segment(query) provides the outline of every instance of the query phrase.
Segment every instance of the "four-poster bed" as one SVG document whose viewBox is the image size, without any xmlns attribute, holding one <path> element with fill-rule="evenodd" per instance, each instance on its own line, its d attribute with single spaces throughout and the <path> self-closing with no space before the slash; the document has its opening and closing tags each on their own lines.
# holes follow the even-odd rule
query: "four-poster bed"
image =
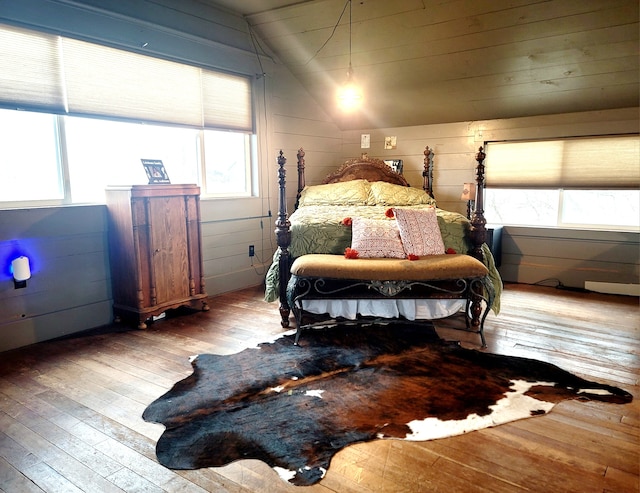
<svg viewBox="0 0 640 493">
<path fill-rule="evenodd" d="M 484 153 L 481 147 L 476 157 L 476 206 L 470 221 L 463 215 L 438 209 L 433 196 L 433 150 L 425 147 L 422 189 L 409 187 L 406 179 L 380 160 L 366 157 L 348 160 L 319 185 L 305 186 L 305 153 L 301 148 L 297 155 L 298 185 L 295 210 L 289 217 L 286 202 L 286 159 L 281 150 L 278 157 L 279 173 L 279 207 L 275 231 L 278 248 L 267 277 L 266 299 L 271 302 L 278 298 L 282 327 L 289 327 L 289 315 L 293 309 L 299 335 L 304 325 L 303 314 L 329 314 L 332 318 L 351 319 L 367 316 L 391 318 L 426 319 L 441 318 L 463 310 L 466 316 L 466 329 L 479 334 L 484 345 L 483 324 L 489 309 L 499 310 L 499 300 L 502 284 L 486 242 L 486 221 L 483 214 Z"/>
</svg>

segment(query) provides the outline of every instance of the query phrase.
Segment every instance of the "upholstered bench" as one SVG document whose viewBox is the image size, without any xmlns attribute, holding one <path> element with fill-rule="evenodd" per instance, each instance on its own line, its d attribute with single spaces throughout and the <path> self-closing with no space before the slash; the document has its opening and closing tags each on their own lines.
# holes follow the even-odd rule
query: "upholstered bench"
<svg viewBox="0 0 640 493">
<path fill-rule="evenodd" d="M 431 255 L 421 257 L 417 260 L 382 258 L 366 258 L 350 259 L 340 255 L 322 254 L 309 254 L 298 257 L 291 266 L 291 276 L 287 288 L 287 299 L 296 319 L 297 331 L 295 340 L 297 344 L 303 329 L 310 326 L 303 324 L 303 300 L 350 299 L 466 299 L 465 317 L 466 325 L 465 330 L 479 334 L 484 348 L 486 343 L 483 331 L 485 318 L 492 305 L 494 294 L 493 286 L 488 277 L 488 270 L 483 263 L 470 255 L 458 254 Z"/>
</svg>

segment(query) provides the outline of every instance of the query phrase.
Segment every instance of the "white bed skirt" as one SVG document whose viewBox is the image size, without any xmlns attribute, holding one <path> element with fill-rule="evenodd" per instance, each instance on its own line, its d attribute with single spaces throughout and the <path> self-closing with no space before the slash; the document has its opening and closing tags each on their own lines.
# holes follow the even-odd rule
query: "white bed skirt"
<svg viewBox="0 0 640 493">
<path fill-rule="evenodd" d="M 350 299 L 346 300 L 302 300 L 302 306 L 305 311 L 316 314 L 328 314 L 333 318 L 341 317 L 351 320 L 357 319 L 357 315 L 387 318 L 397 318 L 401 316 L 409 320 L 424 319 L 436 319 L 448 317 L 465 309 L 466 299 L 393 299 Z"/>
</svg>

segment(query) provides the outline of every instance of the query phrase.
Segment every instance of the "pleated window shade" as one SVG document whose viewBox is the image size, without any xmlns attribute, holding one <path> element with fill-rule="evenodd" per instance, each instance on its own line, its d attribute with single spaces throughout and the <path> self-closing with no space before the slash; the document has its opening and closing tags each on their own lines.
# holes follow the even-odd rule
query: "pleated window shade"
<svg viewBox="0 0 640 493">
<path fill-rule="evenodd" d="M 0 101 L 4 107 L 15 109 L 23 109 L 46 110 L 52 113 L 62 113 L 66 111 L 64 92 L 62 81 L 62 66 L 59 39 L 55 36 L 44 34 L 6 26 L 0 26 Z"/>
<path fill-rule="evenodd" d="M 636 135 L 589 137 L 541 141 L 491 142 L 486 145 L 486 186 L 493 188 L 552 188 L 575 189 L 631 189 L 640 187 L 640 137 Z"/>
<path fill-rule="evenodd" d="M 248 77 L 228 74 L 77 40 L 26 30 L 0 26 L 0 105 L 7 107 L 25 107 L 79 116 L 91 116 L 140 121 L 176 124 L 199 128 L 230 129 L 251 132 L 253 128 L 251 82 Z"/>
<path fill-rule="evenodd" d="M 204 121 L 204 127 L 221 127 L 239 130 L 250 130 L 252 126 L 252 116 L 251 87 L 248 79 L 221 73 L 209 71 L 202 71 L 202 94 Z"/>
</svg>

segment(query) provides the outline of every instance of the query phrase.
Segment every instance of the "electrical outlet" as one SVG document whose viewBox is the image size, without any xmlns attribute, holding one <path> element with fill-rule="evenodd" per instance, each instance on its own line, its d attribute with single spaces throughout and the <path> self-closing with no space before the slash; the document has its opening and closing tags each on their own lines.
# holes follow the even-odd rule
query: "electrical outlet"
<svg viewBox="0 0 640 493">
<path fill-rule="evenodd" d="M 254 245 L 249 245 L 249 257 L 253 257 L 255 254 L 255 252 Z"/>
</svg>

